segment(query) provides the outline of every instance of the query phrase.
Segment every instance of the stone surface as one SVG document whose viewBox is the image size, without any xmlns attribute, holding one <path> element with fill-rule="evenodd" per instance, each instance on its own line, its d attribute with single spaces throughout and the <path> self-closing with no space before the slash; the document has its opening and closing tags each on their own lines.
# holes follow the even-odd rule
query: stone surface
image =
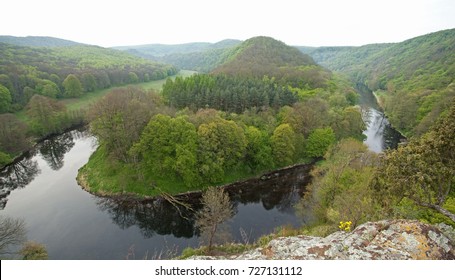
<svg viewBox="0 0 455 280">
<path fill-rule="evenodd" d="M 201 259 L 212 260 L 216 259 L 259 260 L 273 259 L 284 260 L 294 259 L 311 260 L 337 259 L 368 260 L 378 260 L 429 259 L 433 260 L 444 259 L 455 260 L 454 238 L 455 230 L 451 227 L 444 224 L 431 225 L 411 220 L 385 220 L 377 222 L 369 222 L 361 225 L 351 232 L 336 232 L 324 238 L 320 237 L 301 236 L 277 238 L 269 242 L 267 246 L 259 248 L 237 255 L 219 257 L 205 256 L 195 256 L 190 259 Z"/>
</svg>

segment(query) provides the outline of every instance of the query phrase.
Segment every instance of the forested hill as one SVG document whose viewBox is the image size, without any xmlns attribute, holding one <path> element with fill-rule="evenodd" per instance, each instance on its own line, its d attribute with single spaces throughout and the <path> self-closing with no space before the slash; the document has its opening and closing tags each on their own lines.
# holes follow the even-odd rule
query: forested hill
<svg viewBox="0 0 455 280">
<path fill-rule="evenodd" d="M 300 88 L 317 88 L 324 87 L 331 73 L 315 63 L 315 61 L 308 55 L 301 53 L 298 49 L 288 46 L 282 42 L 269 37 L 254 37 L 231 49 L 225 63 L 213 70 L 214 74 L 225 74 L 233 76 L 239 76 L 259 78 L 266 76 L 275 78 L 278 82 L 282 82 Z"/>
<path fill-rule="evenodd" d="M 450 29 L 410 39 L 400 43 L 371 45 L 360 47 L 324 48 L 309 50 L 309 54 L 313 56 L 317 61 L 332 70 L 346 73 L 352 77 L 356 82 L 365 84 L 378 95 L 386 113 L 393 125 L 408 136 L 419 135 L 425 132 L 448 107 L 455 95 L 455 29 Z"/>
<path fill-rule="evenodd" d="M 231 39 L 227 39 L 216 43 L 199 42 L 180 44 L 153 44 L 133 46 L 122 46 L 114 47 L 114 49 L 122 50 L 136 53 L 140 54 L 144 56 L 153 57 L 160 57 L 173 54 L 181 54 L 190 53 L 201 52 L 214 49 L 222 49 L 238 45 L 242 41 Z"/>
<path fill-rule="evenodd" d="M 309 55 L 319 64 L 333 71 L 338 71 L 347 72 L 351 71 L 353 67 L 358 67 L 364 64 L 365 61 L 369 59 L 374 55 L 392 45 L 393 44 L 372 44 L 359 47 L 346 46 L 344 47 L 323 47 L 313 48 L 300 46 L 296 47 L 302 52 Z"/>
<path fill-rule="evenodd" d="M 42 95 L 53 98 L 77 97 L 83 94 L 115 85 L 125 84 L 160 79 L 176 73 L 177 69 L 173 66 L 149 61 L 120 51 L 93 46 L 82 45 L 65 47 L 47 48 L 27 47 L 0 43 L 0 89 L 2 89 L 0 97 L 0 113 L 19 110 L 25 106 L 34 94 Z M 77 90 L 70 90 L 66 87 L 72 83 L 66 82 L 70 76 Z"/>
<path fill-rule="evenodd" d="M 115 49 L 123 50 L 137 56 L 152 60 L 174 65 L 181 69 L 193 70 L 206 73 L 209 72 L 225 61 L 228 54 L 228 50 L 240 44 L 240 40 L 227 39 L 213 44 L 203 42 L 172 45 L 156 44 L 135 46 L 115 47 Z"/>
<path fill-rule="evenodd" d="M 70 46 L 83 45 L 80 43 L 76 42 L 53 37 L 35 36 L 20 37 L 10 36 L 0 36 L 0 42 L 10 44 L 22 46 L 37 47 L 61 47 Z"/>
</svg>

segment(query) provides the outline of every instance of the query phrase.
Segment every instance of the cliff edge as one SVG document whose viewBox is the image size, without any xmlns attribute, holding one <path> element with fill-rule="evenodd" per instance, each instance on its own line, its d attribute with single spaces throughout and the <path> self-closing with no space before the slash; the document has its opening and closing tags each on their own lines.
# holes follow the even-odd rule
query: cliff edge
<svg viewBox="0 0 455 280">
<path fill-rule="evenodd" d="M 327 259 L 350 260 L 397 260 L 412 259 L 451 260 L 455 259 L 455 230 L 450 226 L 444 224 L 432 225 L 412 220 L 386 220 L 375 222 L 369 222 L 359 226 L 351 232 L 340 231 L 325 237 L 298 236 L 292 237 L 282 237 L 272 240 L 264 247 L 245 252 L 239 255 L 225 256 L 194 256 L 190 259 L 207 260 L 223 259 L 244 260 L 266 260 L 270 259 L 283 260 L 323 260 Z"/>
</svg>

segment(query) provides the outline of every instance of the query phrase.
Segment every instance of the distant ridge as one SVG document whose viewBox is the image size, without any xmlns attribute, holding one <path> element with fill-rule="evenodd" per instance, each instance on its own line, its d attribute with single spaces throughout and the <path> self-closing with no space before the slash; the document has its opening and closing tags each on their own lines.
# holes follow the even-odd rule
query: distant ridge
<svg viewBox="0 0 455 280">
<path fill-rule="evenodd" d="M 68 40 L 58 38 L 43 36 L 29 36 L 25 37 L 5 36 L 0 36 L 0 42 L 15 45 L 31 47 L 64 47 L 69 46 L 84 45 L 84 44 Z"/>
<path fill-rule="evenodd" d="M 166 55 L 175 54 L 185 54 L 190 53 L 208 51 L 206 50 L 220 49 L 230 47 L 237 45 L 241 43 L 241 41 L 232 39 L 226 39 L 216 43 L 201 42 L 197 42 L 180 44 L 150 44 L 131 46 L 122 46 L 112 47 L 115 49 L 127 51 L 131 52 L 137 55 L 152 57 L 161 57 Z"/>
</svg>

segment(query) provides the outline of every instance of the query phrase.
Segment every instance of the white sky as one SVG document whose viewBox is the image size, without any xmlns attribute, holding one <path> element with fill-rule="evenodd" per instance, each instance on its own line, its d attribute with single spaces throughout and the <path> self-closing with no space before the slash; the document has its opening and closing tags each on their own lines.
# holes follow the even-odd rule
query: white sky
<svg viewBox="0 0 455 280">
<path fill-rule="evenodd" d="M 193 42 L 216 42 L 227 38 L 244 40 L 257 35 L 270 36 L 291 45 L 314 46 L 362 45 L 370 43 L 397 42 L 439 30 L 455 28 L 455 0 L 310 0 L 185 0 L 112 0 L 108 1 L 102 0 L 1 0 L 0 35 L 27 36 L 51 36 L 104 47 L 156 43 L 171 44 Z"/>
</svg>

